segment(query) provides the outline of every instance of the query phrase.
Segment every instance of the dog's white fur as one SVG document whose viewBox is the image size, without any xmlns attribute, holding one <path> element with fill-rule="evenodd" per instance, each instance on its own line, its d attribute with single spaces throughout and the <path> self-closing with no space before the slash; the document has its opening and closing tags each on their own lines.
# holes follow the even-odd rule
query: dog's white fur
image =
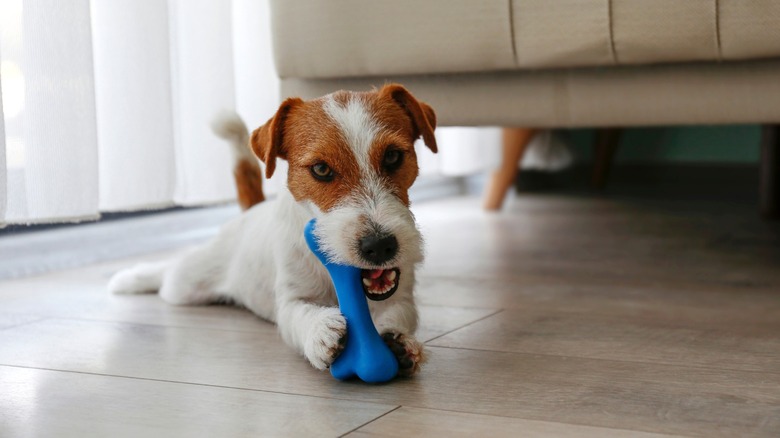
<svg viewBox="0 0 780 438">
<path fill-rule="evenodd" d="M 170 304 L 193 305 L 229 300 L 244 306 L 263 318 L 276 323 L 283 339 L 306 357 L 315 368 L 324 369 L 328 367 L 346 331 L 346 321 L 339 311 L 329 274 L 306 246 L 303 236 L 304 225 L 313 217 L 318 218 L 317 235 L 324 251 L 335 261 L 370 269 L 357 253 L 355 239 L 366 234 L 366 226 L 396 235 L 400 249 L 396 257 L 382 268 L 399 267 L 401 272 L 398 289 L 389 300 L 368 302 L 372 317 L 380 334 L 393 333 L 419 362 L 423 361 L 422 345 L 414 339 L 418 318 L 413 296 L 415 267 L 423 260 L 422 241 L 411 212 L 393 193 L 381 176 L 369 166 L 367 155 L 373 138 L 382 128 L 381 122 L 373 119 L 359 99 L 352 99 L 342 107 L 329 97 L 322 107 L 340 128 L 360 167 L 362 183 L 334 208 L 324 213 L 311 202 L 297 202 L 286 189 L 274 200 L 260 203 L 225 225 L 212 241 L 172 261 L 153 264 L 144 264 L 119 272 L 111 279 L 108 287 L 111 292 L 121 294 L 159 291 L 160 296 Z M 223 113 L 213 123 L 214 131 L 232 143 L 237 158 L 245 157 L 248 132 L 242 121 L 235 114 Z"/>
</svg>

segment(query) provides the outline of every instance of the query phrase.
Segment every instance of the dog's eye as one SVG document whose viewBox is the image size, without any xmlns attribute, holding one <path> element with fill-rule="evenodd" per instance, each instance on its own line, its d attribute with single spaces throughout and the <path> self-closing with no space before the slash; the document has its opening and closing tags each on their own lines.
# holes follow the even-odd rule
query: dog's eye
<svg viewBox="0 0 780 438">
<path fill-rule="evenodd" d="M 397 170 L 395 169 L 399 168 L 403 161 L 403 153 L 396 149 L 388 149 L 384 155 L 382 164 L 384 168 L 390 171 Z"/>
<path fill-rule="evenodd" d="M 328 182 L 332 181 L 334 178 L 334 173 L 328 165 L 324 163 L 318 163 L 310 167 L 312 175 L 317 179 L 321 181 Z"/>
</svg>

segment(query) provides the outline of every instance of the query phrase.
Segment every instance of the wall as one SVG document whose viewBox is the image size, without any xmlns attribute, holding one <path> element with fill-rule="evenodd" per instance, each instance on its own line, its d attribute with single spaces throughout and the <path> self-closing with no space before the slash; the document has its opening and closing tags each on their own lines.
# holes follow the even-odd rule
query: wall
<svg viewBox="0 0 780 438">
<path fill-rule="evenodd" d="M 643 164 L 662 163 L 723 163 L 746 164 L 757 163 L 759 158 L 759 143 L 762 129 L 757 125 L 734 125 L 727 126 L 658 127 L 654 128 L 629 128 L 624 130 L 616 157 L 616 163 L 639 163 Z M 572 147 L 578 161 L 584 162 L 591 161 L 594 130 L 590 129 L 560 130 L 562 135 Z"/>
</svg>

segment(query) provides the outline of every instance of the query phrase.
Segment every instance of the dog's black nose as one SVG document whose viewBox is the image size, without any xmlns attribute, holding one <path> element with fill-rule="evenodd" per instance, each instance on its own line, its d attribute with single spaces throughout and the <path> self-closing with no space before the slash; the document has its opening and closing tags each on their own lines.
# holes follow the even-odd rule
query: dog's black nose
<svg viewBox="0 0 780 438">
<path fill-rule="evenodd" d="M 362 257 L 369 262 L 375 264 L 380 265 L 389 261 L 397 254 L 398 248 L 398 242 L 395 236 L 386 234 L 375 234 L 364 237 L 360 240 L 360 249 Z"/>
</svg>

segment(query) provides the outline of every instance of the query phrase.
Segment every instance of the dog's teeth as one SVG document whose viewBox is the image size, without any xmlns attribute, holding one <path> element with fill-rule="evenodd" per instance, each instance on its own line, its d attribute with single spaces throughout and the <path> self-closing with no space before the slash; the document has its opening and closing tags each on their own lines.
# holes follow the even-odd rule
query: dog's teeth
<svg viewBox="0 0 780 438">
<path fill-rule="evenodd" d="M 395 280 L 397 275 L 395 270 L 388 272 L 387 279 L 391 282 Z"/>
<path fill-rule="evenodd" d="M 363 278 L 362 282 L 366 287 L 370 287 L 372 285 L 372 281 L 371 280 L 367 278 Z"/>
</svg>

